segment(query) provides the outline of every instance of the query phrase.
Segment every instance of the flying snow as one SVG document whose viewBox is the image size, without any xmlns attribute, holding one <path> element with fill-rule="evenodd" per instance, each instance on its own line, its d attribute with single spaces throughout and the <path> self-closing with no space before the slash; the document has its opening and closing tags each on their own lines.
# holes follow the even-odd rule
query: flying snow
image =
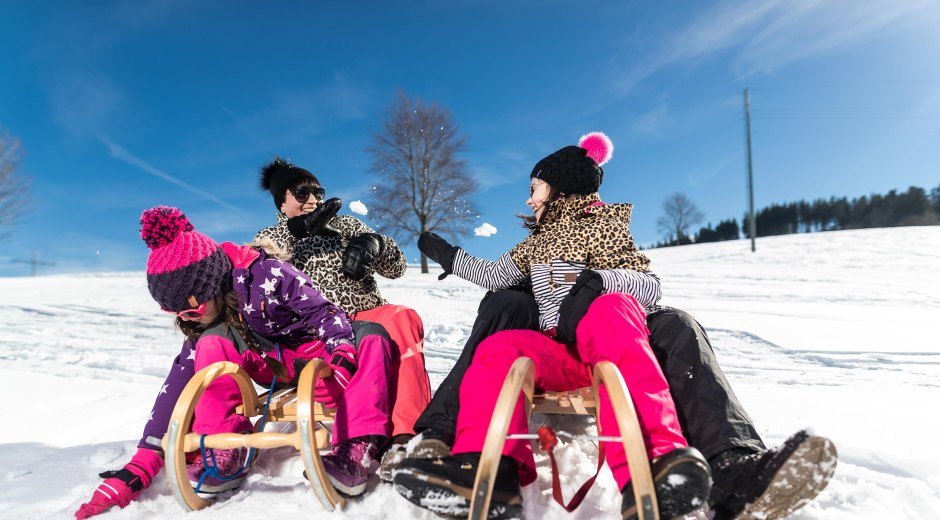
<svg viewBox="0 0 940 520">
<path fill-rule="evenodd" d="M 363 216 L 368 214 L 368 210 L 364 203 L 359 200 L 354 200 L 349 205 L 349 209 L 355 213 Z"/>
<path fill-rule="evenodd" d="M 475 236 L 489 237 L 497 233 L 497 228 L 488 223 L 483 223 L 482 225 L 474 229 Z"/>
</svg>

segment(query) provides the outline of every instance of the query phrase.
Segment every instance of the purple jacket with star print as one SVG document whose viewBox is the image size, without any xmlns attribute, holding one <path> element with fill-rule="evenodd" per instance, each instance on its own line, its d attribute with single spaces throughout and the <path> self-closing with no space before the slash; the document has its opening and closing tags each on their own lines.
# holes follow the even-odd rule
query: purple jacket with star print
<svg viewBox="0 0 940 520">
<path fill-rule="evenodd" d="M 312 284 L 309 278 L 290 264 L 268 256 L 262 250 L 224 242 L 221 246 L 233 263 L 232 286 L 239 298 L 242 317 L 252 330 L 269 341 L 279 343 L 283 349 L 320 339 L 324 343 L 329 354 L 340 341 L 354 343 L 352 326 L 346 313 L 326 299 Z M 161 443 L 175 404 L 185 386 L 194 375 L 195 341 L 185 340 L 179 355 L 175 359 L 157 397 L 138 446 L 162 451 Z"/>
<path fill-rule="evenodd" d="M 233 287 L 241 304 L 241 314 L 250 328 L 258 334 L 273 342 L 279 342 L 285 348 L 319 339 L 325 343 L 329 354 L 340 341 L 353 342 L 353 333 L 349 318 L 344 311 L 326 299 L 313 285 L 308 276 L 290 264 L 269 256 L 261 249 L 225 242 L 221 246 L 233 263 Z"/>
</svg>

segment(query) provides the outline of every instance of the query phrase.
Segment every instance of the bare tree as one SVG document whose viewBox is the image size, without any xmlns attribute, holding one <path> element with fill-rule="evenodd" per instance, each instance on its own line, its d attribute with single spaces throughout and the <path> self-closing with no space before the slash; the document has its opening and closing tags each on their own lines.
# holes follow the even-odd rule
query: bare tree
<svg viewBox="0 0 940 520">
<path fill-rule="evenodd" d="M 0 128 L 0 239 L 4 238 L 9 232 L 9 227 L 20 217 L 27 207 L 26 191 L 28 186 L 28 179 L 18 173 L 22 155 L 19 139 Z"/>
<path fill-rule="evenodd" d="M 690 230 L 704 219 L 704 215 L 691 200 L 682 193 L 676 192 L 665 199 L 662 207 L 665 214 L 657 220 L 657 226 L 660 232 L 666 240 L 677 244 L 690 243 Z"/>
<path fill-rule="evenodd" d="M 477 218 L 478 213 L 471 198 L 477 188 L 477 183 L 467 170 L 465 162 L 457 157 L 466 148 L 464 139 L 460 134 L 448 111 L 433 103 L 429 105 L 418 99 L 410 99 L 400 91 L 389 108 L 381 129 L 373 135 L 373 144 L 366 149 L 372 156 L 371 169 L 378 180 L 372 188 L 371 207 L 375 215 L 374 222 L 378 229 L 406 240 L 413 240 L 425 231 L 433 231 L 454 239 L 469 233 L 472 221 Z M 422 273 L 428 273 L 428 259 L 422 253 L 421 260 Z"/>
</svg>

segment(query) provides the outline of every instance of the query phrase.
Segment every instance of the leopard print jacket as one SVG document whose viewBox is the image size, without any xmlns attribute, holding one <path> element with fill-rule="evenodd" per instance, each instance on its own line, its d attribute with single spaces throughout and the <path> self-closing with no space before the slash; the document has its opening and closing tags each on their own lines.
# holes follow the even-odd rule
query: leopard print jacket
<svg viewBox="0 0 940 520">
<path fill-rule="evenodd" d="M 522 242 L 512 249 L 509 254 L 513 262 L 524 275 L 529 276 L 532 265 L 549 264 L 553 261 L 576 262 L 594 270 L 628 269 L 640 272 L 649 272 L 650 259 L 638 250 L 629 230 L 629 225 L 633 204 L 602 204 L 597 193 L 588 195 L 573 195 L 561 198 L 552 203 L 538 228 Z"/>
<path fill-rule="evenodd" d="M 278 213 L 278 223 L 258 232 L 254 240 L 259 243 L 273 241 L 276 246 L 291 253 L 290 262 L 310 277 L 315 285 L 325 297 L 351 315 L 364 310 L 368 310 L 389 303 L 382 297 L 373 274 L 367 274 L 362 280 L 356 281 L 348 278 L 342 274 L 342 256 L 350 238 L 374 231 L 357 218 L 350 215 L 338 215 L 330 221 L 329 226 L 339 231 L 340 235 L 319 235 L 298 240 L 288 230 L 285 216 Z M 373 266 L 374 272 L 386 278 L 393 279 L 401 277 L 407 268 L 404 255 L 393 239 L 384 235 L 385 251 L 376 260 Z"/>
</svg>

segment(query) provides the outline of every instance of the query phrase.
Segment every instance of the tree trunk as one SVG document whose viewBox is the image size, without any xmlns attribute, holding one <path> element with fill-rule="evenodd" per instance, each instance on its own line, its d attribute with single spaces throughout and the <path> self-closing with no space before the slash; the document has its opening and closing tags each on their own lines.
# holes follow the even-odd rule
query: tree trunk
<svg viewBox="0 0 940 520">
<path fill-rule="evenodd" d="M 421 256 L 421 273 L 425 274 L 429 273 L 428 263 L 428 259 L 424 253 L 422 253 Z"/>
</svg>

